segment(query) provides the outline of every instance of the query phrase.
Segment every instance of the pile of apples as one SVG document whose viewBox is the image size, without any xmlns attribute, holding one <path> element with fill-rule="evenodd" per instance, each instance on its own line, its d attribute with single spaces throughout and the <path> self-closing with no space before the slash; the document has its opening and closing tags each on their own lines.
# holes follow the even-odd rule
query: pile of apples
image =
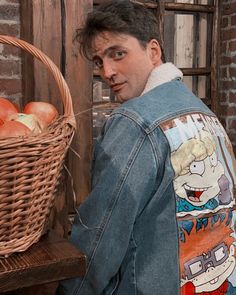
<svg viewBox="0 0 236 295">
<path fill-rule="evenodd" d="M 5 98 L 0 97 L 0 139 L 14 137 L 34 135 L 40 134 L 43 131 L 58 117 L 58 112 L 56 108 L 52 104 L 45 102 L 33 101 L 26 104 L 22 112 L 12 102 Z"/>
</svg>

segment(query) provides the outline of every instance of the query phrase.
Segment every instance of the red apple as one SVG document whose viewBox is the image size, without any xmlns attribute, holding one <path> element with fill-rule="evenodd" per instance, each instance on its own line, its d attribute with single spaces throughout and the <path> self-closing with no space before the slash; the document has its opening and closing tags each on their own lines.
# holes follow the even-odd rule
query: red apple
<svg viewBox="0 0 236 295">
<path fill-rule="evenodd" d="M 26 114 L 34 114 L 39 120 L 44 128 L 45 128 L 50 124 L 57 118 L 58 114 L 58 112 L 56 108 L 52 104 L 45 102 L 40 102 L 34 101 L 36 102 L 29 102 L 25 107 L 23 111 Z"/>
<path fill-rule="evenodd" d="M 0 127 L 0 137 L 1 139 L 6 138 L 22 136 L 26 136 L 30 134 L 31 132 L 31 130 L 26 126 L 20 122 L 16 121 L 5 121 Z"/>
<path fill-rule="evenodd" d="M 8 119 L 8 117 L 14 114 L 18 113 L 19 110 L 18 109 L 13 103 L 6 99 L 2 97 L 0 97 L 0 119 L 4 121 Z"/>
</svg>

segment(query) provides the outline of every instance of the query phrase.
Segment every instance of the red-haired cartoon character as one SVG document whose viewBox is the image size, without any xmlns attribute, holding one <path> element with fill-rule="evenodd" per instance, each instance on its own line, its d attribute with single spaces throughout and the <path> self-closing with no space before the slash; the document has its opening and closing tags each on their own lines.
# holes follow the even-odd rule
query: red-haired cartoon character
<svg viewBox="0 0 236 295">
<path fill-rule="evenodd" d="M 231 275 L 235 272 L 236 261 L 235 244 L 235 240 L 232 236 L 233 231 L 230 226 L 232 219 L 231 212 L 228 214 L 225 213 L 208 218 L 206 226 L 197 230 L 197 222 L 200 220 L 195 220 L 192 224 L 191 232 L 185 232 L 184 237 L 180 243 L 180 267 L 182 279 L 181 280 L 181 295 L 211 295 L 236 294 L 236 288 L 232 285 L 236 283 L 236 277 Z M 228 280 L 230 276 L 234 277 L 234 282 Z"/>
</svg>

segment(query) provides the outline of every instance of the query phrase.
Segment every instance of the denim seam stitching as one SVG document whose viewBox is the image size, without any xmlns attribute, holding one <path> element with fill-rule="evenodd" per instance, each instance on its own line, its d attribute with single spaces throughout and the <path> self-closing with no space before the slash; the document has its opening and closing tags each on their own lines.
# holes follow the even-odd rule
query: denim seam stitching
<svg viewBox="0 0 236 295">
<path fill-rule="evenodd" d="M 136 248 L 134 253 L 133 256 L 134 254 L 133 269 L 134 280 L 135 290 L 134 289 L 135 293 L 134 295 L 138 294 L 137 293 L 137 287 L 136 272 L 136 267 L 135 269 L 136 262 L 137 250 L 137 246 L 134 236 L 134 232 L 132 232 L 132 237 L 134 244 Z"/>
<path fill-rule="evenodd" d="M 164 121 L 173 119 L 181 115 L 185 115 L 192 114 L 195 112 L 208 115 L 211 113 L 209 112 L 208 114 L 207 112 L 205 113 L 197 107 L 192 107 L 194 108 L 188 108 L 188 110 L 183 110 L 170 114 L 164 116 L 160 118 L 156 121 L 155 122 L 150 128 L 148 132 L 151 132 L 162 124 Z"/>
<path fill-rule="evenodd" d="M 196 112 L 207 115 L 213 115 L 209 112 L 204 112 L 198 107 L 191 107 L 193 108 L 189 108 L 186 110 L 181 110 L 177 112 L 171 114 L 165 115 L 160 118 L 153 123 L 149 128 L 146 123 L 138 117 L 138 114 L 135 114 L 126 110 L 122 111 L 123 110 L 115 111 L 115 113 L 112 113 L 110 117 L 114 116 L 117 114 L 124 116 L 132 120 L 137 124 L 148 134 L 152 132 L 153 132 L 153 130 L 160 126 L 160 124 L 167 120 L 173 119 L 174 118 L 180 115 L 185 114 L 190 114 Z"/>
<path fill-rule="evenodd" d="M 111 289 L 110 295 L 113 295 L 117 288 L 118 284 L 118 280 L 119 282 L 118 278 L 116 281 L 116 285 L 114 287 L 112 291 Z"/>
<path fill-rule="evenodd" d="M 119 111 L 118 113 L 118 111 L 114 113 L 109 117 L 112 117 L 118 114 L 119 115 L 121 115 L 133 121 L 142 128 L 142 129 L 147 135 L 147 130 L 149 128 L 142 125 L 146 125 L 143 121 L 138 118 L 133 114 L 129 112 L 126 111 L 126 112 Z"/>
</svg>

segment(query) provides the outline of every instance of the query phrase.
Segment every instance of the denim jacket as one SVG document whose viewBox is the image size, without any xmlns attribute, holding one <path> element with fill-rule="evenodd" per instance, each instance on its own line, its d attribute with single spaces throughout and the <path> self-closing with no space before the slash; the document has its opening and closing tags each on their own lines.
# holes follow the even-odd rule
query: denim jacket
<svg viewBox="0 0 236 295">
<path fill-rule="evenodd" d="M 214 114 L 177 78 L 151 89 L 139 97 L 129 100 L 113 111 L 105 124 L 95 149 L 93 166 L 92 191 L 83 204 L 79 207 L 72 230 L 71 242 L 87 255 L 87 270 L 84 277 L 63 281 L 60 286 L 61 294 L 76 295 L 112 295 L 156 295 L 201 294 L 224 287 L 228 293 L 235 285 L 235 261 L 233 232 L 235 175 L 232 148 L 225 132 Z M 223 270 L 224 265 L 231 265 L 225 273 Z"/>
</svg>

